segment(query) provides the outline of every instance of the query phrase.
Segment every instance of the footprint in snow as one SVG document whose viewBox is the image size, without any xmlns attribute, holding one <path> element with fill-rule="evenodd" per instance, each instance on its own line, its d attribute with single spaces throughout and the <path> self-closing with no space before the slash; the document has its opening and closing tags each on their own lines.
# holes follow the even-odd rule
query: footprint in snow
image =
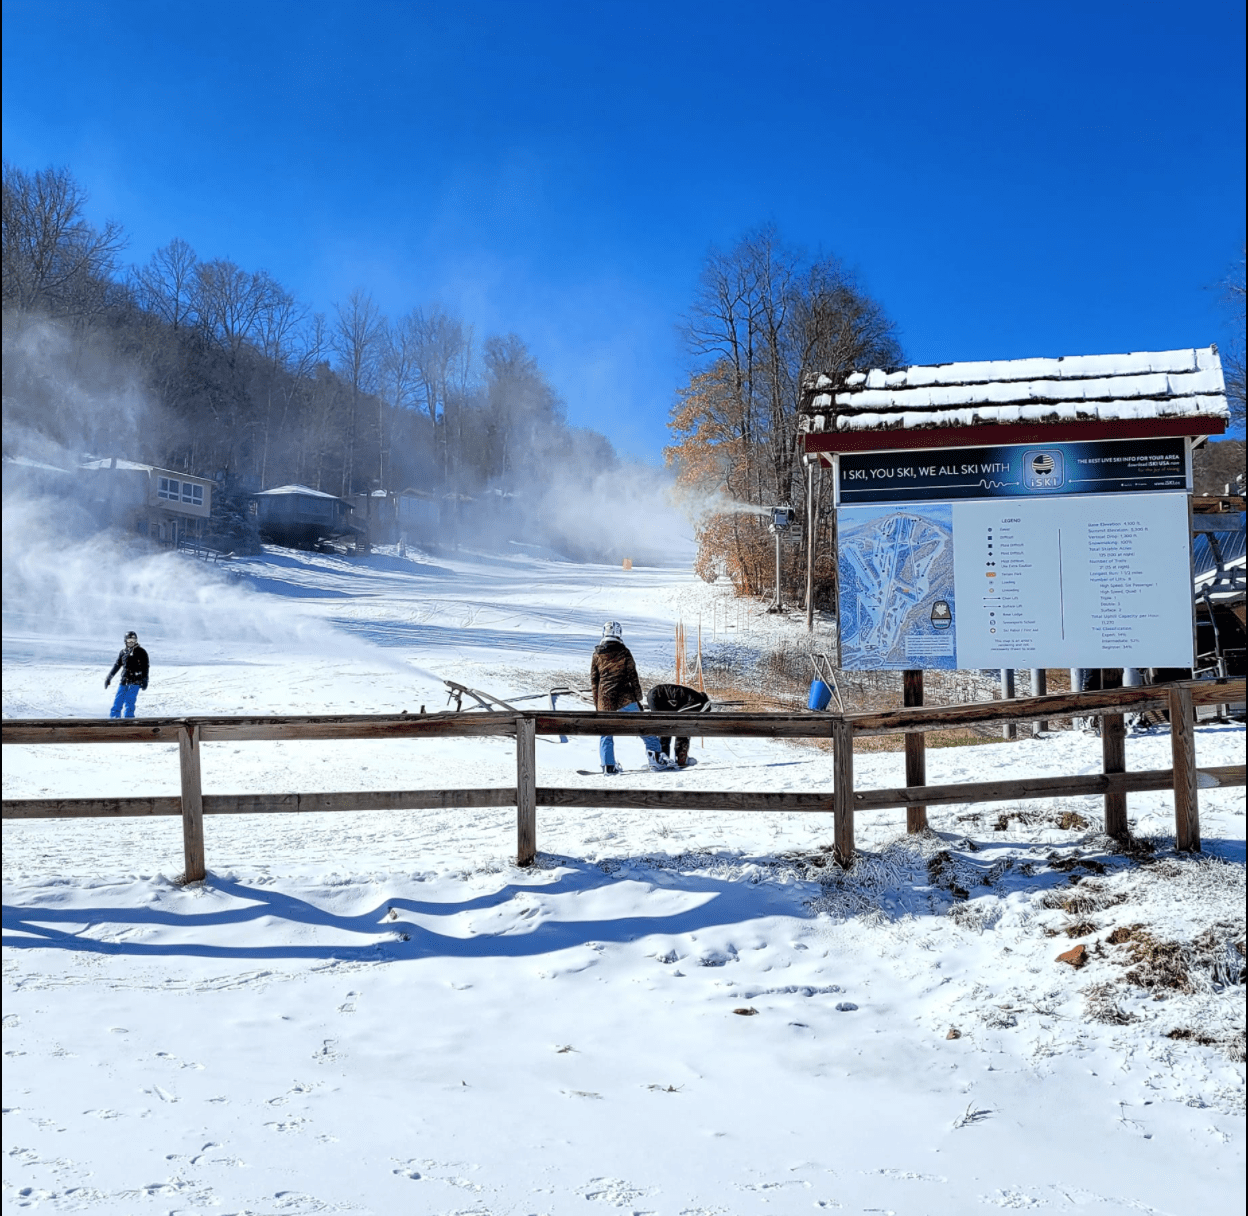
<svg viewBox="0 0 1248 1216">
<path fill-rule="evenodd" d="M 307 1122 L 305 1118 L 295 1117 L 288 1120 L 276 1122 L 269 1122 L 264 1124 L 265 1127 L 281 1133 L 291 1133 L 300 1131 Z"/>
<path fill-rule="evenodd" d="M 919 1181 L 935 1183 L 947 1183 L 948 1179 L 944 1176 L 924 1174 L 895 1168 L 882 1168 L 872 1171 L 863 1170 L 859 1172 L 867 1176 L 878 1175 L 895 1180 L 906 1181 Z"/>
<path fill-rule="evenodd" d="M 586 1200 L 603 1202 L 616 1206 L 626 1206 L 650 1193 L 648 1190 L 639 1188 L 619 1179 L 600 1177 L 590 1181 L 581 1193 Z"/>
</svg>

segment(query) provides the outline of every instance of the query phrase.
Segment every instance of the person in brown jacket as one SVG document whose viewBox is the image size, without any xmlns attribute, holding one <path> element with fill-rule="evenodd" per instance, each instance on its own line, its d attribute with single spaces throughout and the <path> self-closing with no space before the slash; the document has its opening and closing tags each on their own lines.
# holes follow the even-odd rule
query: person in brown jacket
<svg viewBox="0 0 1248 1216">
<path fill-rule="evenodd" d="M 610 621 L 604 625 L 602 640 L 593 652 L 590 676 L 596 710 L 600 712 L 640 712 L 643 694 L 633 656 L 622 640 L 622 627 L 618 622 Z M 600 736 L 599 752 L 603 775 L 615 775 L 621 771 L 615 760 L 613 735 Z M 651 770 L 665 770 L 671 766 L 662 754 L 658 737 L 642 736 Z"/>
</svg>

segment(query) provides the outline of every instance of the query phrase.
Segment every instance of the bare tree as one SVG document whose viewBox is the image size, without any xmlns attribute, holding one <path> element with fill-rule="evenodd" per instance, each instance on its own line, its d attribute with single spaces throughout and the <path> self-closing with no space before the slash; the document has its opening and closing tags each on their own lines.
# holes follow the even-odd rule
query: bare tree
<svg viewBox="0 0 1248 1216">
<path fill-rule="evenodd" d="M 25 311 L 43 309 L 59 315 L 86 316 L 102 309 L 116 266 L 116 257 L 125 243 L 120 225 L 108 220 L 102 229 L 95 228 L 83 216 L 88 197 L 66 168 L 50 168 L 27 174 L 6 161 L 3 166 L 3 305 Z"/>
<path fill-rule="evenodd" d="M 236 361 L 244 344 L 258 340 L 265 313 L 280 306 L 287 297 L 283 289 L 265 272 L 246 272 L 229 260 L 219 259 L 200 263 L 195 268 L 195 307 L 202 331 L 225 351 L 232 361 Z"/>
<path fill-rule="evenodd" d="M 674 445 L 667 452 L 685 486 L 761 507 L 781 503 L 804 507 L 809 485 L 801 470 L 799 410 L 803 377 L 810 370 L 835 372 L 859 366 L 888 366 L 901 357 L 891 322 L 833 258 L 812 259 L 781 241 L 773 226 L 750 232 L 729 251 L 714 251 L 708 256 L 685 328 L 686 345 L 703 362 L 673 411 Z M 706 575 L 725 567 L 741 589 L 756 593 L 769 547 L 755 518 L 731 512 L 704 525 L 699 569 Z"/>
<path fill-rule="evenodd" d="M 342 492 L 345 496 L 352 492 L 360 399 L 375 387 L 384 326 L 379 310 L 370 293 L 357 288 L 349 296 L 345 305 L 335 305 L 336 320 L 330 339 L 331 347 L 338 357 L 340 367 L 351 393 Z M 383 406 L 378 397 L 379 411 Z"/>
<path fill-rule="evenodd" d="M 416 405 L 420 378 L 417 355 L 418 343 L 418 327 L 414 322 L 418 314 L 410 313 L 395 324 L 385 326 L 383 350 L 380 363 L 381 395 L 388 401 L 390 410 L 390 424 L 383 435 L 379 417 L 379 466 L 383 487 L 386 483 L 387 455 L 393 452 L 395 422 L 402 412 L 411 409 Z"/>
<path fill-rule="evenodd" d="M 198 258 L 187 242 L 176 238 L 167 245 L 155 251 L 146 266 L 135 268 L 132 273 L 132 287 L 140 307 L 160 318 L 175 331 L 195 322 Z"/>
<path fill-rule="evenodd" d="M 260 446 L 258 474 L 263 486 L 267 477 L 270 442 L 273 426 L 273 406 L 275 390 L 284 401 L 283 420 L 284 424 L 293 386 L 299 382 L 300 374 L 290 376 L 289 364 L 293 358 L 306 371 L 310 354 L 306 346 L 297 354 L 299 329 L 306 318 L 306 309 L 287 292 L 279 288 L 271 293 L 257 316 L 256 331 L 258 345 L 266 360 L 265 393 L 265 406 L 262 424 L 263 439 Z"/>
<path fill-rule="evenodd" d="M 428 312 L 418 309 L 404 319 L 410 333 L 420 399 L 437 436 L 443 477 L 448 480 L 459 456 L 454 414 L 454 383 L 468 346 L 468 337 L 461 321 L 434 307 Z"/>
<path fill-rule="evenodd" d="M 564 427 L 564 413 L 562 404 L 524 342 L 515 333 L 488 339 L 482 349 L 486 375 L 485 408 L 487 412 L 486 434 L 489 440 L 484 454 L 484 472 L 486 479 L 497 478 L 513 483 L 519 470 L 531 464 L 549 445 L 550 438 Z"/>
</svg>

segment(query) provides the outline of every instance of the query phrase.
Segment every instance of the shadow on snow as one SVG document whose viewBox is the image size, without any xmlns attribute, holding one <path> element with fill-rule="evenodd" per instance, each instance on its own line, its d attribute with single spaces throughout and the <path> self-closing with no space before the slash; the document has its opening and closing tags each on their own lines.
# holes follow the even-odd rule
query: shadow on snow
<svg viewBox="0 0 1248 1216">
<path fill-rule="evenodd" d="M 561 858 L 558 863 L 567 870 L 554 883 L 537 885 L 509 883 L 494 892 L 459 901 L 425 901 L 396 896 L 363 913 L 343 916 L 317 907 L 306 900 L 266 887 L 254 887 L 210 874 L 205 886 L 213 892 L 248 901 L 247 906 L 205 913 L 173 911 L 143 907 L 23 908 L 7 904 L 3 908 L 4 946 L 15 949 L 56 950 L 150 958 L 176 956 L 203 958 L 392 961 L 438 957 L 526 957 L 551 953 L 592 942 L 619 943 L 654 934 L 679 934 L 746 921 L 760 914 L 756 890 L 745 883 L 681 874 L 682 883 L 665 889 L 706 896 L 697 906 L 676 913 L 591 920 L 549 921 L 465 937 L 454 936 L 412 921 L 387 919 L 390 909 L 420 917 L 448 917 L 502 907 L 519 895 L 579 895 L 614 882 L 598 865 Z M 91 927 L 111 924 L 129 928 L 156 927 L 189 930 L 243 925 L 272 920 L 282 921 L 294 934 L 304 927 L 387 939 L 358 944 L 312 945 L 224 946 L 200 943 L 106 942 L 78 936 L 79 931 L 57 928 L 57 923 Z M 396 932 L 408 935 L 406 941 L 392 938 Z"/>
<path fill-rule="evenodd" d="M 843 889 L 889 920 L 946 914 L 957 902 L 928 869 L 928 860 L 917 848 L 900 857 L 894 852 L 860 854 L 861 863 L 846 873 L 835 868 L 821 851 L 797 856 L 753 858 L 712 852 L 627 857 L 590 862 L 545 853 L 540 864 L 563 871 L 552 883 L 506 883 L 497 890 L 461 900 L 437 901 L 393 896 L 358 914 L 339 914 L 282 891 L 210 875 L 203 890 L 246 902 L 245 906 L 203 912 L 144 907 L 57 907 L 4 905 L 4 945 L 10 949 L 66 951 L 151 958 L 184 956 L 188 958 L 395 961 L 429 958 L 534 957 L 592 943 L 625 943 L 650 935 L 682 935 L 771 915 L 814 918 L 812 902 Z M 697 898 L 696 905 L 678 911 L 585 920 L 514 921 L 497 930 L 462 936 L 411 920 L 388 918 L 391 910 L 422 918 L 445 918 L 503 908 L 519 896 L 579 896 L 616 883 L 615 874 L 651 884 L 667 894 Z M 948 846 L 968 896 L 1070 888 L 1070 866 L 1047 867 L 1049 846 L 1035 846 L 1035 858 L 1020 857 L 1018 842 L 982 841 L 969 847 L 965 837 L 941 832 L 933 834 Z M 293 938 L 310 928 L 373 938 L 357 944 L 231 946 L 191 942 L 155 943 L 101 941 L 79 935 L 87 929 L 111 925 L 121 928 L 213 929 L 275 921 Z M 1169 840 L 1152 855 L 1155 861 L 1244 863 L 1244 842 L 1220 839 L 1207 841 L 1204 855 L 1176 854 Z M 1119 854 L 1077 849 L 1081 856 L 1110 872 L 1136 868 L 1136 863 Z M 807 869 L 797 888 L 791 882 L 797 863 L 822 856 L 828 868 L 816 876 Z M 1006 856 L 1035 865 L 1033 871 L 997 870 Z M 738 868 L 730 878 L 697 871 L 726 866 Z M 787 876 L 783 884 L 764 881 L 769 873 Z"/>
</svg>

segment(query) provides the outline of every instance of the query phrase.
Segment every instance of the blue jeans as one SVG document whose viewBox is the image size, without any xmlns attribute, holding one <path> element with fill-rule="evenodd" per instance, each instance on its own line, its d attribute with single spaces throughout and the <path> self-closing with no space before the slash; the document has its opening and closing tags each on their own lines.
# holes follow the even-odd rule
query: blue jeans
<svg viewBox="0 0 1248 1216">
<path fill-rule="evenodd" d="M 600 764 L 605 767 L 614 767 L 616 763 L 614 749 L 614 736 L 601 736 L 599 743 Z M 658 736 L 643 736 L 642 740 L 646 751 L 660 752 L 660 746 Z M 640 712 L 640 706 L 634 702 L 624 707 L 618 712 Z"/>
<path fill-rule="evenodd" d="M 109 717 L 114 719 L 123 717 L 123 709 L 125 718 L 134 718 L 137 696 L 140 690 L 140 685 L 121 683 L 118 688 Z"/>
</svg>

